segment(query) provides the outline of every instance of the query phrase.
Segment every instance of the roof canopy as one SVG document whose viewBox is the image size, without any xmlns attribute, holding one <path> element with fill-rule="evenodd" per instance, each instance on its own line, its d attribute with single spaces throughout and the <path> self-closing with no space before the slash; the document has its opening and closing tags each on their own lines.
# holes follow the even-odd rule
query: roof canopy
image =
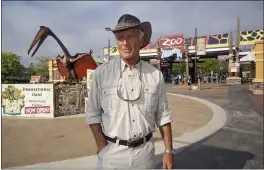
<svg viewBox="0 0 264 170">
<path fill-rule="evenodd" d="M 255 54 L 256 53 L 252 52 L 250 53 L 244 57 L 243 56 L 240 60 L 240 62 L 245 62 L 254 61 L 255 59 Z"/>
</svg>

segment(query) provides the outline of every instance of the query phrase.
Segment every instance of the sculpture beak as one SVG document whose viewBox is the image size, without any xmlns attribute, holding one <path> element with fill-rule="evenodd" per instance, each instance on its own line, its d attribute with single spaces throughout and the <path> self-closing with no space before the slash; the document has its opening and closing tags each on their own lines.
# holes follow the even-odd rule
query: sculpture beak
<svg viewBox="0 0 264 170">
<path fill-rule="evenodd" d="M 48 36 L 49 34 L 48 28 L 44 26 L 40 26 L 40 29 L 36 35 L 30 46 L 28 50 L 28 56 L 29 54 L 32 49 L 36 44 L 38 42 L 37 46 L 31 56 L 32 57 L 33 57 L 39 48 L 40 46 Z"/>
</svg>

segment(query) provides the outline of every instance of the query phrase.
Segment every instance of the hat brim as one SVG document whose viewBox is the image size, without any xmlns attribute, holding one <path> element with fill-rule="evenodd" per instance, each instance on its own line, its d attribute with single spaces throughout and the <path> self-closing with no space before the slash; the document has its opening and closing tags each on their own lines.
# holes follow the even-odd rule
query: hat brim
<svg viewBox="0 0 264 170">
<path fill-rule="evenodd" d="M 144 38 L 143 36 L 144 41 L 142 47 L 141 45 L 141 49 L 148 45 L 150 41 L 152 33 L 152 28 L 150 22 L 143 22 L 141 23 L 133 26 L 129 26 L 119 27 L 116 29 L 107 28 L 107 31 L 112 31 L 114 33 L 121 31 L 127 30 L 133 28 L 139 28 L 144 34 Z"/>
</svg>

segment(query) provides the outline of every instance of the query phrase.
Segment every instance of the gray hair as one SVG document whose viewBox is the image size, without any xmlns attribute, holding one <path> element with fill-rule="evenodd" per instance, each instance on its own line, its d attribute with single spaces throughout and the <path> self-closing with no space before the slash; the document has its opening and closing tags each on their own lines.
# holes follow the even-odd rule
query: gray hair
<svg viewBox="0 0 264 170">
<path fill-rule="evenodd" d="M 144 35 L 144 32 L 139 29 L 139 35 L 140 41 Z"/>
</svg>

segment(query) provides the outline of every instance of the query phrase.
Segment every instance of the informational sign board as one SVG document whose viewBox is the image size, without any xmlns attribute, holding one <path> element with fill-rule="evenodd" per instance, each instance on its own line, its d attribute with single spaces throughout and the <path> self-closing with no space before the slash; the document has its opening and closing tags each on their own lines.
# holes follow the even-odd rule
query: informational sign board
<svg viewBox="0 0 264 170">
<path fill-rule="evenodd" d="M 2 102 L 2 106 L 1 107 L 3 116 L 13 116 L 36 117 L 54 117 L 54 88 L 53 84 L 2 84 L 2 94 L 1 98 Z"/>
<path fill-rule="evenodd" d="M 229 72 L 234 72 L 235 73 L 240 71 L 240 63 L 229 63 Z"/>
<path fill-rule="evenodd" d="M 94 70 L 88 69 L 87 70 L 87 88 L 89 91 L 92 80 L 92 77 Z"/>
</svg>

